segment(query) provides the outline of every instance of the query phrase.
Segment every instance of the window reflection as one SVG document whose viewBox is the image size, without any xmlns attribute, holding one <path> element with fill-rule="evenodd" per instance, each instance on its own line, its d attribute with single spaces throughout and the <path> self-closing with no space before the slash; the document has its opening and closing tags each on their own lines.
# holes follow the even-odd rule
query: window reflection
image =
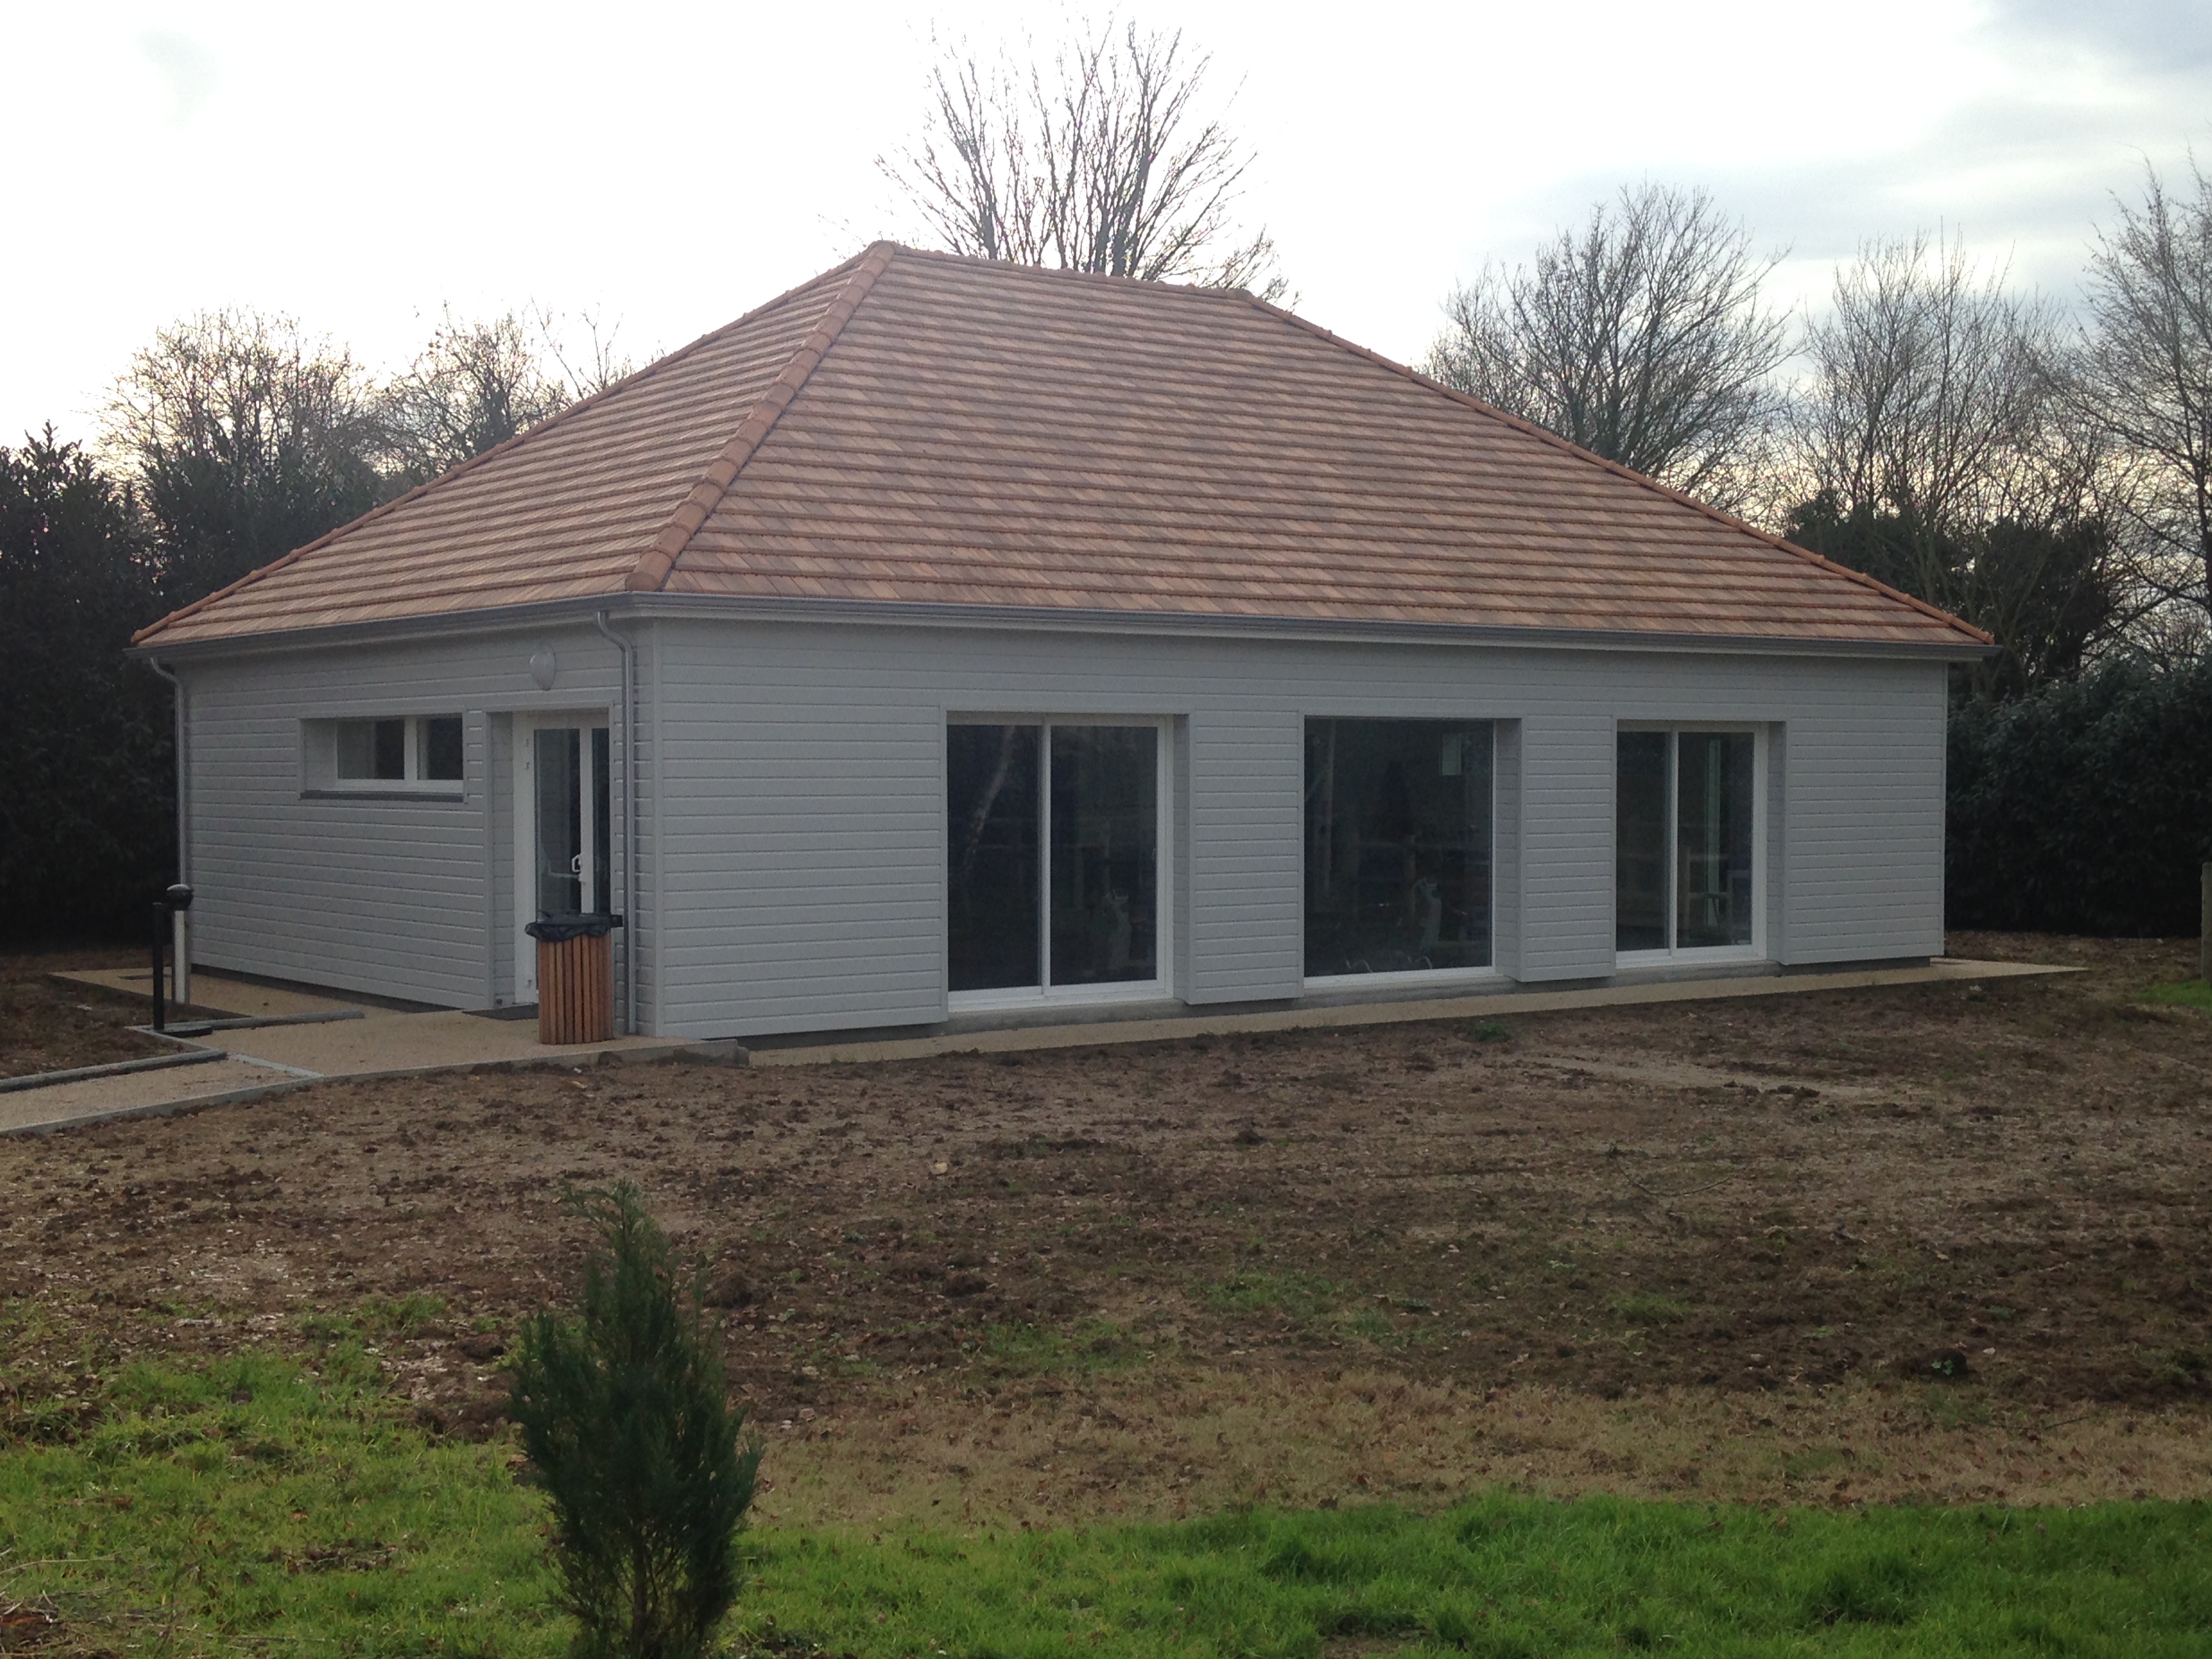
<svg viewBox="0 0 2212 1659">
<path fill-rule="evenodd" d="M 1306 825 L 1305 972 L 1310 976 L 1482 967 L 1492 961 L 1492 727 L 1486 721 L 1311 720 L 1306 729 Z"/>
<path fill-rule="evenodd" d="M 1039 728 L 1034 725 L 953 725 L 947 729 L 949 987 L 953 992 L 1036 986 L 1041 983 L 1038 870 L 1040 854 Z"/>
<path fill-rule="evenodd" d="M 1157 977 L 1157 944 L 1158 731 L 1151 726 L 1054 726 L 1051 732 L 1051 982 L 1064 985 L 1150 980 Z"/>
<path fill-rule="evenodd" d="M 1743 946 L 1752 940 L 1753 790 L 1753 738 L 1749 732 L 1682 732 L 1678 735 L 1676 949 Z"/>
<path fill-rule="evenodd" d="M 1616 804 L 1616 949 L 1623 952 L 1743 947 L 1753 942 L 1756 738 L 1748 732 L 1623 732 L 1618 736 Z"/>
</svg>

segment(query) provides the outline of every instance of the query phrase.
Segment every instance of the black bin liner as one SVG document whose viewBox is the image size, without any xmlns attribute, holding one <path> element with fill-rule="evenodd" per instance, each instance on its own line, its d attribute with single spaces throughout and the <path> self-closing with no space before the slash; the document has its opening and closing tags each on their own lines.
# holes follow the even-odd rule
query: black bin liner
<svg viewBox="0 0 2212 1659">
<path fill-rule="evenodd" d="M 623 918 L 617 914 L 556 913 L 542 916 L 539 920 L 526 925 L 524 931 L 532 938 L 545 943 L 561 943 L 576 939 L 603 937 L 614 928 L 623 927 Z"/>
</svg>

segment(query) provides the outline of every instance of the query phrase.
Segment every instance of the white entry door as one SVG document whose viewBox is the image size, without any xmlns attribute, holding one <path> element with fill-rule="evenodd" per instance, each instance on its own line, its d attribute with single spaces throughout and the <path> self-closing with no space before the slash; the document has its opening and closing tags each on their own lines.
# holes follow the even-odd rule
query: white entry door
<svg viewBox="0 0 2212 1659">
<path fill-rule="evenodd" d="M 516 1002 L 536 1000 L 536 943 L 521 931 L 526 924 L 549 915 L 606 913 L 611 908 L 610 847 L 609 728 L 603 714 L 518 715 L 515 721 L 514 861 L 516 874 Z"/>
</svg>

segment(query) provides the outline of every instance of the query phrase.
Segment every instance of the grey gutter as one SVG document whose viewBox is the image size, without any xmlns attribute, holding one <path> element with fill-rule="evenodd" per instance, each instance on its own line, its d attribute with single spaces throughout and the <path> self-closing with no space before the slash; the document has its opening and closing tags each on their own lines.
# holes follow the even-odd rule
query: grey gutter
<svg viewBox="0 0 2212 1659">
<path fill-rule="evenodd" d="M 189 728 L 186 689 L 180 678 L 166 667 L 150 653 L 135 652 L 155 674 L 170 684 L 173 689 L 173 744 L 176 778 L 177 882 L 191 883 Z M 190 1001 L 191 966 L 190 958 L 191 921 L 188 908 L 172 911 L 173 937 L 171 947 L 175 957 L 172 981 L 177 1002 L 183 1005 Z"/>
<path fill-rule="evenodd" d="M 149 653 L 132 653 L 142 656 L 148 667 L 173 687 L 173 747 L 177 774 L 177 811 L 178 881 L 190 882 L 188 820 L 189 768 L 187 763 L 188 727 L 185 704 L 187 693 L 181 679 Z"/>
<path fill-rule="evenodd" d="M 1968 662 L 1996 655 L 2000 647 L 1965 640 L 1917 642 L 1443 623 L 1418 623 L 1185 613 L 1031 608 L 865 600 L 760 599 L 635 592 L 402 618 L 132 647 L 135 656 L 216 656 L 252 652 L 325 648 L 331 644 L 540 627 L 566 619 L 585 623 L 604 616 L 628 616 L 1139 635 L 1392 643 L 1676 653 L 1815 656 Z"/>
<path fill-rule="evenodd" d="M 641 922 L 635 887 L 636 805 L 635 752 L 636 728 L 635 684 L 632 642 L 609 627 L 607 610 L 595 611 L 592 620 L 599 632 L 616 647 L 620 655 L 622 720 L 622 812 L 623 831 L 622 887 L 624 918 L 621 941 L 624 994 L 624 1035 L 637 1036 L 637 934 Z"/>
</svg>

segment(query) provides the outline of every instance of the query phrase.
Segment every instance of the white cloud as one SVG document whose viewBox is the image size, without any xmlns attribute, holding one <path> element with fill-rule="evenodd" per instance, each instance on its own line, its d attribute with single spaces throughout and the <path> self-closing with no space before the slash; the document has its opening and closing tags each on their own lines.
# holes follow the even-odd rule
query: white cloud
<svg viewBox="0 0 2212 1659">
<path fill-rule="evenodd" d="M 443 304 L 463 314 L 536 301 L 620 319 L 628 350 L 672 346 L 735 315 L 898 223 L 873 158 L 901 143 L 920 112 L 932 18 L 902 6 L 863 4 L 833 13 L 740 0 L 621 8 L 394 1 L 373 9 L 220 4 L 25 9 L 0 69 L 0 144 L 52 160 L 34 242 L 0 265 L 0 295 L 19 325 L 0 334 L 0 435 L 47 421 L 83 436 L 114 374 L 160 325 L 184 313 L 233 302 L 288 311 L 381 362 L 404 362 Z M 2212 9 L 2160 0 L 2090 9 L 2057 0 L 1863 0 L 1847 11 L 1740 0 L 1533 7 L 1522 1 L 1352 9 L 1191 0 L 1132 13 L 1185 31 L 1214 56 L 1216 84 L 1258 158 L 1246 207 L 1274 230 L 1304 307 L 1316 319 L 1401 358 L 1425 349 L 1446 289 L 1489 259 L 1523 258 L 1540 235 L 1627 181 L 1704 184 L 1793 258 L 1784 276 L 1809 298 L 1859 239 L 1945 223 L 2039 284 L 2066 289 L 2112 191 L 2132 189 L 2145 155 L 2170 166 L 2191 138 L 2212 139 Z M 1012 29 L 1056 26 L 1011 0 L 971 0 L 935 12 L 938 32 L 986 44 Z"/>
<path fill-rule="evenodd" d="M 165 80 L 170 100 L 169 124 L 179 128 L 185 126 L 217 84 L 221 76 L 215 58 L 189 36 L 172 30 L 156 28 L 145 31 L 139 38 L 139 51 Z"/>
</svg>

